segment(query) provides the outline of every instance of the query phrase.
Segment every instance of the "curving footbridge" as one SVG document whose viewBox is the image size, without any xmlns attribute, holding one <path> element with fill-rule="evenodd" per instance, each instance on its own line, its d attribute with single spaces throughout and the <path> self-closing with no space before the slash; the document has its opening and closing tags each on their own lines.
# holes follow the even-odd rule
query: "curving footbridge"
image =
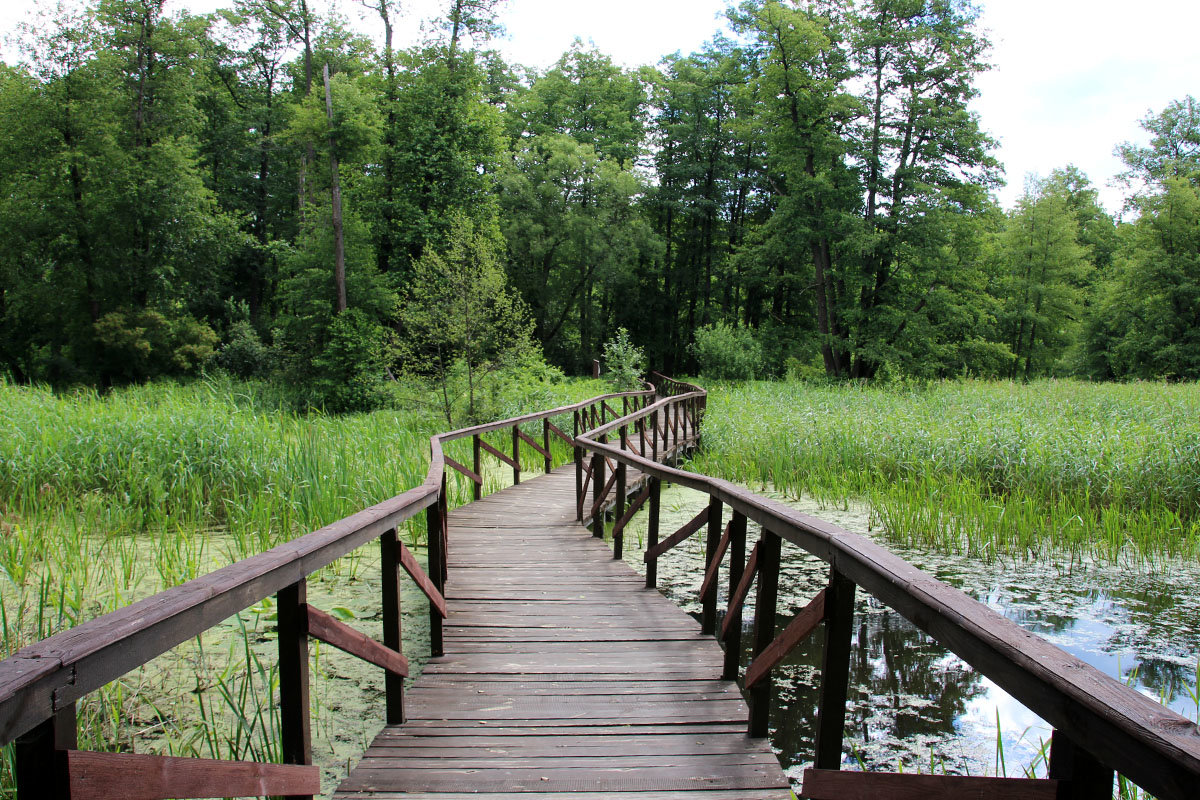
<svg viewBox="0 0 1200 800">
<path fill-rule="evenodd" d="M 1110 800 L 1117 771 L 1162 800 L 1200 797 L 1200 734 L 1195 725 L 863 538 L 732 484 L 677 468 L 678 461 L 699 445 L 707 394 L 699 387 L 655 375 L 649 388 L 434 436 L 424 484 L 305 536 L 38 642 L 0 663 L 0 743 L 11 743 L 19 800 L 200 798 L 258 796 L 310 797 L 320 793 L 320 772 L 312 763 L 309 645 L 314 638 L 374 664 L 384 672 L 383 728 L 334 793 L 336 798 L 501 798 L 762 800 L 791 797 L 791 788 L 767 741 L 774 667 L 820 626 L 825 634 L 814 754 L 796 794 L 816 800 L 935 798 Z M 1055 727 L 1045 780 L 865 772 L 842 770 L 854 597 L 861 590 L 896 610 Z M 85 695 L 273 595 L 277 605 L 281 763 L 270 764 L 82 751 L 76 747 L 76 705 Z M 306 581 L 312 574 L 375 539 L 381 548 L 383 641 L 376 641 L 306 601 Z M 694 536 L 703 537 L 706 555 L 699 622 L 656 590 L 658 557 Z M 829 563 L 828 583 L 801 611 L 783 616 L 777 606 L 782 546 L 786 540 Z M 401 640 L 401 581 L 406 574 L 429 600 L 431 658 L 411 686 Z M 677 531 L 659 531 L 662 483 L 686 486 L 710 497 L 705 509 Z M 624 529 L 637 513 L 647 517 L 643 575 L 626 566 Z M 397 527 L 423 513 L 429 542 L 424 565 L 398 538 Z M 450 509 L 447 471 L 466 476 L 475 501 Z M 512 469 L 512 486 L 484 496 L 486 462 Z M 445 443 L 470 440 L 470 466 L 444 453 Z M 554 439 L 567 443 L 574 459 L 556 465 Z M 753 590 L 753 614 L 742 612 Z M 742 658 L 745 634 L 752 658 Z"/>
</svg>

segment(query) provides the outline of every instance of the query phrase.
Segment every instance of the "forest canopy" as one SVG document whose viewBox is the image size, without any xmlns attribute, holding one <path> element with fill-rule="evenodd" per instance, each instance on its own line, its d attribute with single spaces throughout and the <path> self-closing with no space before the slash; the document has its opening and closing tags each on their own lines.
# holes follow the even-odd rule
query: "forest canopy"
<svg viewBox="0 0 1200 800">
<path fill-rule="evenodd" d="M 1026 182 L 1023 198 L 1008 211 L 993 199 L 1004 173 L 970 103 L 990 52 L 974 6 L 962 0 L 747 1 L 728 8 L 729 29 L 698 51 L 631 70 L 578 41 L 545 71 L 509 64 L 488 46 L 500 0 L 447 0 L 439 27 L 416 48 L 393 47 L 395 26 L 412 25 L 395 0 L 360 0 L 383 33 L 378 44 L 302 0 L 236 0 L 212 15 L 169 10 L 163 0 L 101 0 L 85 7 L 61 7 L 23 30 L 21 58 L 0 68 L 0 368 L 19 381 L 103 386 L 217 369 L 305 386 L 306 402 L 341 411 L 386 403 L 386 383 L 411 375 L 460 395 L 475 417 L 478 379 L 510 370 L 583 372 L 622 328 L 658 370 L 712 374 L 841 378 L 1076 375 L 1099 379 L 1200 379 L 1200 110 L 1190 96 L 1142 119 L 1150 144 L 1114 143 L 1125 166 L 1126 205 L 1117 219 L 1101 207 L 1089 178 L 1071 165 Z"/>
</svg>

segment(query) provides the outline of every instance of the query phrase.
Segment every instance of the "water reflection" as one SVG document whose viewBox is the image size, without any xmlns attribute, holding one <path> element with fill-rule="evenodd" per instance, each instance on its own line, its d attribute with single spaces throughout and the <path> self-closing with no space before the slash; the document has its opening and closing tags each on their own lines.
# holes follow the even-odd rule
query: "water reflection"
<svg viewBox="0 0 1200 800">
<path fill-rule="evenodd" d="M 1197 656 L 1200 646 L 1200 565 L 1184 562 L 1149 570 L 1144 564 L 1108 565 L 1080 561 L 1061 566 L 1041 561 L 980 562 L 883 542 L 897 554 L 1111 676 L 1124 681 L 1194 720 L 1197 716 Z M 1045 774 L 1041 750 L 1051 731 L 1043 721 L 986 678 L 894 612 L 859 591 L 856 604 L 844 762 L 866 769 L 945 771 L 952 774 Z M 776 671 L 776 701 L 773 708 L 771 740 L 789 774 L 797 781 L 812 755 L 823 630 L 806 641 Z M 828 576 L 827 564 L 785 544 L 780 587 L 780 628 L 824 586 Z M 699 613 L 697 594 L 704 570 L 700 536 L 660 560 L 660 588 L 694 615 Z M 669 532 L 691 518 L 708 500 L 701 494 L 673 486 L 663 492 L 663 530 Z M 869 533 L 869 518 L 865 508 L 824 508 L 788 500 L 788 504 L 860 533 Z M 639 541 L 643 519 L 629 530 L 628 561 L 641 568 Z M 748 646 L 752 598 L 745 613 Z M 743 667 L 750 662 L 749 650 L 743 653 Z"/>
</svg>

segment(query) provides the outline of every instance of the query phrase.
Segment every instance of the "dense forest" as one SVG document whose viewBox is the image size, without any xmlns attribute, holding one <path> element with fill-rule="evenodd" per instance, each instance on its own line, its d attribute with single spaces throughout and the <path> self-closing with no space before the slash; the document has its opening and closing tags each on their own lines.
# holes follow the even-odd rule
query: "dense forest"
<svg viewBox="0 0 1200 800">
<path fill-rule="evenodd" d="M 1126 203 L 1118 220 L 1105 211 L 1087 177 L 1070 165 L 1028 183 L 1017 207 L 1003 211 L 991 195 L 1003 176 L 993 142 L 969 108 L 989 50 L 974 7 L 963 0 L 748 1 L 729 8 L 729 34 L 717 34 L 703 50 L 630 71 L 578 42 L 545 72 L 506 63 L 489 45 L 501 0 L 446 0 L 443 17 L 420 47 L 394 48 L 396 26 L 416 26 L 394 0 L 359 0 L 382 32 L 379 45 L 302 0 L 231 0 L 227 9 L 203 17 L 164 7 L 164 0 L 102 0 L 83 9 L 60 8 L 26 27 L 18 64 L 0 64 L 0 370 L 18 381 L 104 386 L 219 369 L 297 386 L 311 404 L 344 411 L 386 402 L 389 385 L 416 377 L 473 401 L 490 375 L 584 371 L 623 328 L 659 370 L 733 377 L 984 377 L 1200 378 L 1200 109 L 1190 96 L 1143 120 L 1149 145 L 1115 144 L 1125 166 Z"/>
</svg>

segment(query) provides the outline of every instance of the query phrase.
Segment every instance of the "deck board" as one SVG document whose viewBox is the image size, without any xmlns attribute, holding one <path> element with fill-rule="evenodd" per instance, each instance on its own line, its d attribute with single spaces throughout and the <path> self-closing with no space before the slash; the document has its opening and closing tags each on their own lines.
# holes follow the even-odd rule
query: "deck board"
<svg viewBox="0 0 1200 800">
<path fill-rule="evenodd" d="M 468 795 L 484 800 L 501 797 L 650 800 L 775 800 L 789 797 L 788 782 L 766 741 L 745 736 L 747 709 L 737 685 L 720 679 L 723 652 L 711 637 L 701 636 L 697 622 L 655 590 L 645 590 L 643 579 L 575 520 L 574 473 L 572 465 L 528 480 L 450 513 L 445 656 L 431 659 L 406 698 L 407 724 L 385 727 L 336 792 L 342 800 L 434 799 Z"/>
</svg>

